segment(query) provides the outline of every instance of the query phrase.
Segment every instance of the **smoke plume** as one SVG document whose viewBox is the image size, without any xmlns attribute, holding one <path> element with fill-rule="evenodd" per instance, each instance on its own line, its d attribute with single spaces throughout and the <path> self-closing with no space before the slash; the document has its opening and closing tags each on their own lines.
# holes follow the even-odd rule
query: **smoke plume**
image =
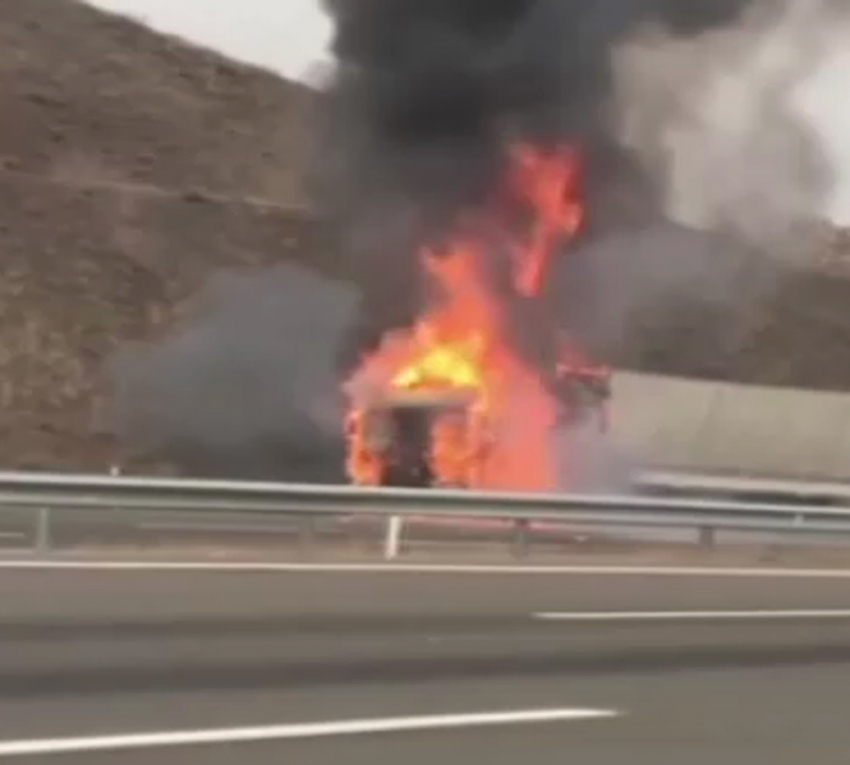
<svg viewBox="0 0 850 765">
<path fill-rule="evenodd" d="M 776 255 L 794 255 L 783 243 L 798 244 L 789 234 L 824 211 L 834 180 L 817 136 L 804 119 L 797 98 L 801 87 L 811 78 L 829 53 L 847 40 L 846 14 L 835 3 L 777 1 L 752 3 L 736 25 L 681 40 L 660 27 L 646 28 L 623 43 L 615 53 L 615 129 L 618 141 L 638 157 L 659 188 L 663 208 L 677 222 L 700 229 L 729 232 L 752 243 L 770 247 Z"/>
<path fill-rule="evenodd" d="M 567 142 L 581 146 L 585 155 L 588 216 L 586 238 L 605 241 L 627 258 L 620 230 L 662 225 L 664 220 L 726 237 L 714 264 L 720 300 L 753 248 L 775 250 L 821 211 L 832 180 L 818 143 L 794 105 L 796 90 L 828 51 L 841 13 L 837 2 L 796 3 L 788 0 L 324 0 L 337 23 L 335 46 L 339 67 L 328 105 L 317 187 L 318 200 L 345 231 L 344 239 L 360 259 L 364 282 L 398 285 L 406 297 L 366 303 L 386 324 L 399 323 L 416 298 L 416 247 L 445 234 L 465 211 L 479 206 L 506 170 L 507 146 L 521 138 L 545 145 Z M 693 273 L 695 266 L 672 266 L 659 285 L 644 278 L 628 297 L 638 304 L 650 303 L 668 288 L 678 270 Z M 614 267 L 596 286 L 603 304 L 609 290 L 623 292 Z M 701 242 L 691 251 L 669 251 L 662 257 L 702 260 L 708 248 Z M 386 234 L 388 221 L 396 228 L 392 240 Z"/>
<path fill-rule="evenodd" d="M 126 441 L 147 452 L 169 459 L 190 473 L 307 481 L 342 480 L 343 449 L 342 436 L 343 406 L 340 396 L 337 356 L 358 304 L 354 290 L 287 264 L 259 275 L 218 274 L 199 298 L 198 308 L 180 333 L 160 344 L 126 351 L 114 360 L 120 430 Z"/>
<path fill-rule="evenodd" d="M 164 345 L 124 353 L 115 363 L 121 431 L 128 441 L 169 457 L 189 471 L 313 480 L 341 478 L 343 408 L 337 364 L 341 352 L 356 353 L 390 326 L 409 323 L 423 297 L 417 255 L 423 244 L 438 244 L 468 212 L 480 208 L 506 171 L 509 147 L 522 139 L 543 146 L 567 143 L 580 147 L 585 162 L 585 231 L 548 275 L 545 307 L 525 305 L 515 311 L 517 335 L 531 335 L 554 318 L 606 360 L 632 361 L 634 310 L 659 309 L 695 295 L 725 310 L 722 347 L 739 342 L 744 321 L 727 309 L 746 305 L 776 278 L 753 254 L 787 241 L 788 232 L 817 214 L 832 181 L 816 141 L 793 105 L 795 91 L 830 48 L 841 4 L 784 0 L 324 0 L 337 23 L 335 50 L 340 64 L 324 100 L 314 196 L 347 259 L 340 267 L 363 292 L 359 317 L 356 291 L 290 266 L 258 276 L 221 276 L 209 289 L 194 320 Z M 605 468 L 613 463 L 606 453 L 583 446 L 575 449 Z M 706 346 L 690 337 L 682 343 L 698 354 Z"/>
</svg>

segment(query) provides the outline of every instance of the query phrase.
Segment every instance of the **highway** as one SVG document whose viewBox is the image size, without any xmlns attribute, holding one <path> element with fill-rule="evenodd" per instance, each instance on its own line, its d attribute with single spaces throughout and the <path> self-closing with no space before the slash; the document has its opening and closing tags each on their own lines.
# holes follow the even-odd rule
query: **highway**
<svg viewBox="0 0 850 765">
<path fill-rule="evenodd" d="M 843 572 L 628 570 L 605 567 L 543 571 L 413 567 L 402 570 L 371 566 L 232 568 L 211 563 L 194 569 L 160 565 L 36 564 L 0 560 L 0 760 L 11 762 L 104 763 L 365 763 L 589 763 L 593 765 L 846 762 L 850 746 L 846 716 L 850 671 L 850 574 Z"/>
</svg>

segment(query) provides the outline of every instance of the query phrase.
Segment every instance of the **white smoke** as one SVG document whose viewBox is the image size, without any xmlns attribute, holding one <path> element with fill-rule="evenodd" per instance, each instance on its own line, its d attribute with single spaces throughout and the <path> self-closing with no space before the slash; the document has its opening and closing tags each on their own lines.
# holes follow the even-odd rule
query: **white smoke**
<svg viewBox="0 0 850 765">
<path fill-rule="evenodd" d="M 834 176 L 825 155 L 823 144 L 800 105 L 800 91 L 848 39 L 847 15 L 837 4 L 820 0 L 768 0 L 755 6 L 739 26 L 677 39 L 649 27 L 620 47 L 615 55 L 615 125 L 621 142 L 636 153 L 659 186 L 668 216 L 687 226 L 731 233 L 789 254 L 800 248 L 779 246 L 793 232 L 821 217 L 829 202 Z"/>
</svg>

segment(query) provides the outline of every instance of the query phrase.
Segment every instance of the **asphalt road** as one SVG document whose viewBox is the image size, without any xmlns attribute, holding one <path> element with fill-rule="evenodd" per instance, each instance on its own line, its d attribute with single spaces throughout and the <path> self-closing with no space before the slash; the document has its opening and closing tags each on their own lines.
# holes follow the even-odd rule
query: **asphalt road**
<svg viewBox="0 0 850 765">
<path fill-rule="evenodd" d="M 258 572 L 149 570 L 17 569 L 0 564 L 0 761 L 80 763 L 363 763 L 588 763 L 592 765 L 847 762 L 850 751 L 850 575 L 784 576 L 732 574 L 524 573 L 339 570 Z M 358 721 L 355 732 L 340 723 Z"/>
</svg>

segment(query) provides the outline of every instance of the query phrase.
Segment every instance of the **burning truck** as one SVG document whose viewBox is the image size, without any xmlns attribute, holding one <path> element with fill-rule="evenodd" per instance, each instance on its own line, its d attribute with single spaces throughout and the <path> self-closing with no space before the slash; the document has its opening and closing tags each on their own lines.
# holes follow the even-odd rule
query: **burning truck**
<svg viewBox="0 0 850 765">
<path fill-rule="evenodd" d="M 389 387 L 367 404 L 353 405 L 347 422 L 348 456 L 348 476 L 356 484 L 376 486 L 470 488 L 486 486 L 488 456 L 497 448 L 495 421 L 488 410 L 486 400 L 475 387 L 452 386 L 433 378 L 421 388 Z M 558 424 L 565 427 L 592 419 L 602 433 L 607 429 L 607 402 L 610 395 L 607 370 L 600 367 L 577 369 L 560 369 L 556 371 L 554 396 L 559 412 Z"/>
<path fill-rule="evenodd" d="M 331 84 L 326 137 L 320 152 L 325 207 L 338 223 L 357 266 L 357 280 L 367 288 L 371 326 L 409 328 L 387 330 L 344 382 L 346 398 L 347 473 L 352 482 L 365 485 L 458 486 L 489 490 L 548 491 L 572 485 L 582 469 L 571 449 L 579 449 L 590 418 L 605 430 L 610 374 L 580 348 L 578 326 L 565 335 L 564 328 L 581 310 L 563 310 L 568 297 L 552 277 L 554 259 L 579 255 L 578 238 L 593 238 L 620 217 L 637 227 L 661 214 L 666 181 L 656 157 L 673 155 L 666 143 L 647 142 L 647 157 L 639 156 L 641 132 L 655 133 L 666 113 L 649 113 L 655 100 L 633 104 L 629 78 L 621 77 L 629 43 L 657 30 L 673 40 L 693 40 L 706 31 L 742 24 L 751 0 L 707 0 L 695 3 L 645 0 L 323 0 L 335 23 L 333 50 L 339 64 Z M 413 318 L 405 310 L 418 301 L 423 280 L 432 292 Z M 672 98 L 666 108 L 678 119 L 682 104 Z M 572 280 L 572 297 L 583 287 Z"/>
<path fill-rule="evenodd" d="M 554 331 L 536 362 L 519 353 L 511 332 L 516 305 L 538 302 L 549 261 L 579 233 L 584 217 L 580 193 L 580 159 L 569 147 L 540 148 L 522 144 L 511 151 L 510 172 L 490 205 L 468 220 L 438 249 L 424 247 L 420 254 L 421 266 L 437 293 L 411 329 L 386 333 L 377 350 L 367 356 L 345 385 L 349 403 L 346 426 L 348 476 L 354 484 L 417 487 L 443 487 L 543 491 L 558 484 L 558 457 L 552 443 L 554 433 L 589 422 L 604 432 L 607 427 L 607 403 L 610 396 L 608 368 L 588 360 L 570 340 Z M 503 279 L 492 270 L 493 237 L 506 254 Z M 518 210 L 523 214 L 524 226 L 511 226 Z"/>
</svg>

